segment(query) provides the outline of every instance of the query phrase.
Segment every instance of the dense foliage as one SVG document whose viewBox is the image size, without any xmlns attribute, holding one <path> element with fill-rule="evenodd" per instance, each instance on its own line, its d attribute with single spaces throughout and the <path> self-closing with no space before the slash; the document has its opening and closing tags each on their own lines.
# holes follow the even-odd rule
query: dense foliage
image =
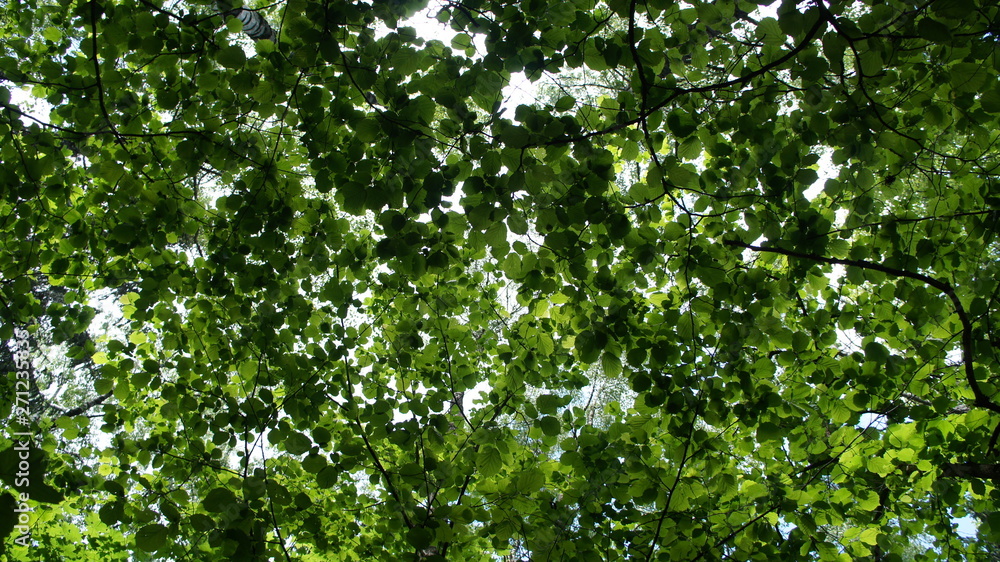
<svg viewBox="0 0 1000 562">
<path fill-rule="evenodd" d="M 10 560 L 497 560 L 932 559 L 986 556 L 999 533 L 1000 337 L 1000 222 L 1000 9 L 990 0 L 874 1 L 787 0 L 763 10 L 748 1 L 654 0 L 457 0 L 429 7 L 436 34 L 411 28 L 422 0 L 284 0 L 268 6 L 219 6 L 205 0 L 10 0 L 0 10 L 0 260 L 1 410 L 10 430 L 0 439 L 0 528 Z M 512 106 L 505 87 L 521 75 L 534 86 L 536 103 Z M 14 432 L 31 434 L 29 482 L 17 478 L 22 443 Z M 277 40 L 250 40 L 253 13 L 277 33 Z M 23 493 L 30 508 L 30 539 L 16 526 Z M 956 532 L 960 517 L 979 525 L 971 539 Z"/>
</svg>

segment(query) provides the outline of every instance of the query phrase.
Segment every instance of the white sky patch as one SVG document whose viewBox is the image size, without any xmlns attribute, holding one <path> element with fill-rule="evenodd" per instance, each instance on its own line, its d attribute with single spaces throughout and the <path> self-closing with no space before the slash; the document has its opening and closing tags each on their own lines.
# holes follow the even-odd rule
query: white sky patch
<svg viewBox="0 0 1000 562">
<path fill-rule="evenodd" d="M 871 412 L 862 413 L 856 426 L 856 427 L 863 430 L 868 428 L 875 429 L 880 431 L 885 430 L 888 426 L 888 418 L 884 415 Z"/>
<path fill-rule="evenodd" d="M 48 102 L 31 94 L 29 88 L 26 87 L 22 88 L 14 88 L 10 90 L 11 96 L 10 103 L 19 110 L 31 117 L 30 118 L 22 116 L 19 118 L 25 125 L 29 125 L 33 122 L 31 118 L 34 118 L 37 122 L 46 123 L 50 123 L 50 114 L 52 107 Z"/>
</svg>

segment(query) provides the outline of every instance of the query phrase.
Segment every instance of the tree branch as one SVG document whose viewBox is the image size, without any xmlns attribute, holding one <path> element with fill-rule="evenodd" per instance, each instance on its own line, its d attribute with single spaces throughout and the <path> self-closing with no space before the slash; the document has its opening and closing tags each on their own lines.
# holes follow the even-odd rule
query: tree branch
<svg viewBox="0 0 1000 562">
<path fill-rule="evenodd" d="M 974 395 L 974 405 L 1000 414 L 1000 405 L 994 402 L 983 392 L 976 379 L 973 364 L 972 324 L 967 312 L 950 283 L 923 274 L 895 268 L 863 260 L 829 258 L 824 256 L 799 252 L 782 248 L 756 246 L 733 240 L 724 241 L 726 245 L 748 249 L 757 252 L 768 252 L 823 263 L 850 266 L 882 272 L 893 276 L 917 280 L 937 289 L 951 300 L 962 327 L 962 349 L 964 370 L 967 381 Z"/>
<path fill-rule="evenodd" d="M 688 88 L 673 88 L 673 92 L 662 101 L 640 112 L 637 117 L 597 131 L 593 131 L 570 138 L 557 138 L 542 145 L 558 145 L 577 142 L 593 137 L 625 129 L 642 122 L 655 112 L 662 109 L 681 96 L 696 93 L 704 93 L 734 86 L 741 86 L 766 73 L 779 67 L 796 56 L 810 45 L 823 28 L 826 22 L 825 18 L 819 17 L 801 42 L 781 57 L 743 76 L 722 82 L 708 85 Z"/>
<path fill-rule="evenodd" d="M 967 462 L 965 463 L 943 463 L 938 466 L 941 472 L 939 477 L 944 478 L 973 479 L 975 478 L 996 481 L 1000 481 L 1000 464 L 992 463 L 981 463 Z M 921 472 L 914 464 L 904 464 L 899 467 L 904 473 L 909 474 L 916 472 Z"/>
<path fill-rule="evenodd" d="M 968 479 L 977 478 L 1000 481 L 1000 464 L 966 463 L 946 463 L 940 467 L 942 471 L 941 476 L 947 478 L 959 478 Z"/>
<path fill-rule="evenodd" d="M 118 143 L 125 149 L 125 142 L 119 133 L 113 121 L 107 108 L 101 74 L 100 62 L 98 52 L 98 31 L 97 24 L 99 17 L 97 1 L 90 1 L 91 11 L 91 25 L 93 48 L 92 58 L 94 66 L 96 88 L 97 86 L 99 105 L 102 113 L 113 135 Z"/>
<path fill-rule="evenodd" d="M 82 414 L 91 408 L 105 402 L 113 394 L 110 391 L 102 395 L 98 396 L 91 400 L 75 408 L 67 409 L 56 417 L 74 417 Z"/>
</svg>

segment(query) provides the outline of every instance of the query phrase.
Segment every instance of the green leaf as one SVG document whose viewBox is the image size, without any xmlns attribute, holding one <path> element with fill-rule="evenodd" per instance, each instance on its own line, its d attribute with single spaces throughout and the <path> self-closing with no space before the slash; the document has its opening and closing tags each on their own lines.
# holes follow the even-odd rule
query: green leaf
<svg viewBox="0 0 1000 562">
<path fill-rule="evenodd" d="M 769 422 L 764 422 L 757 428 L 756 435 L 757 439 L 761 441 L 781 441 L 784 436 L 780 427 L 773 423 Z"/>
<path fill-rule="evenodd" d="M 560 398 L 557 396 L 549 394 L 543 394 L 537 398 L 536 403 L 538 411 L 544 414 L 555 414 L 561 402 Z"/>
<path fill-rule="evenodd" d="M 413 547 L 418 550 L 425 549 L 431 545 L 433 536 L 428 528 L 416 527 L 408 530 L 406 534 L 407 542 Z"/>
<path fill-rule="evenodd" d="M 454 49 L 463 51 L 469 48 L 473 48 L 473 43 L 472 38 L 468 35 L 463 33 L 459 33 L 454 36 L 451 41 L 451 47 Z"/>
<path fill-rule="evenodd" d="M 772 17 L 768 17 L 760 20 L 757 30 L 757 37 L 762 40 L 765 44 L 772 45 L 779 45 L 783 43 L 786 37 L 779 24 L 778 20 Z"/>
<path fill-rule="evenodd" d="M 500 136 L 501 141 L 506 145 L 515 148 L 520 148 L 526 146 L 529 142 L 530 138 L 529 133 L 524 127 L 518 126 L 506 126 L 503 130 Z"/>
<path fill-rule="evenodd" d="M 539 420 L 539 425 L 545 435 L 552 436 L 558 436 L 561 432 L 561 425 L 558 419 L 553 416 L 545 416 Z"/>
<path fill-rule="evenodd" d="M 585 363 L 592 363 L 597 360 L 603 347 L 598 345 L 597 337 L 593 332 L 588 330 L 581 333 L 576 337 L 576 350 L 581 360 Z"/>
<path fill-rule="evenodd" d="M 335 467 L 328 465 L 319 471 L 316 477 L 317 485 L 324 489 L 332 488 L 339 479 L 340 473 Z"/>
<path fill-rule="evenodd" d="M 522 472 L 518 477 L 517 484 L 518 491 L 525 494 L 537 493 L 545 484 L 545 477 L 543 472 L 535 467 Z"/>
<path fill-rule="evenodd" d="M 795 178 L 798 183 L 805 185 L 811 185 L 816 182 L 819 178 L 818 171 L 811 169 L 804 168 L 799 170 L 796 174 Z"/>
<path fill-rule="evenodd" d="M 58 28 L 49 26 L 45 28 L 42 33 L 44 38 L 50 41 L 56 42 L 62 39 L 63 35 L 61 31 Z"/>
<path fill-rule="evenodd" d="M 100 520 L 107 525 L 111 526 L 116 524 L 124 519 L 124 503 L 119 501 L 112 502 L 102 506 L 99 511 Z"/>
<path fill-rule="evenodd" d="M 95 381 L 94 386 L 96 392 L 101 395 L 105 394 L 111 391 L 114 385 L 114 381 L 110 379 L 102 378 Z"/>
<path fill-rule="evenodd" d="M 687 230 L 684 226 L 676 222 L 669 222 L 663 228 L 663 235 L 666 240 L 677 240 L 686 234 Z"/>
<path fill-rule="evenodd" d="M 883 363 L 889 359 L 889 351 L 885 346 L 875 341 L 871 341 L 865 345 L 864 350 L 866 360 L 878 363 Z"/>
<path fill-rule="evenodd" d="M 669 168 L 668 172 L 668 181 L 674 186 L 680 188 L 688 188 L 697 184 L 698 176 L 697 172 L 685 165 L 680 165 Z"/>
<path fill-rule="evenodd" d="M 190 518 L 190 522 L 193 528 L 199 531 L 209 531 L 215 528 L 215 523 L 213 519 L 203 514 L 193 514 Z"/>
<path fill-rule="evenodd" d="M 239 502 L 234 493 L 227 488 L 217 487 L 209 492 L 202 501 L 202 505 L 205 510 L 211 513 L 220 513 L 225 511 L 238 504 Z"/>
<path fill-rule="evenodd" d="M 247 59 L 242 47 L 238 45 L 231 45 L 220 50 L 216 58 L 220 65 L 226 68 L 235 69 L 243 67 Z"/>
<path fill-rule="evenodd" d="M 149 524 L 139 529 L 135 535 L 136 547 L 147 552 L 155 552 L 160 550 L 166 546 L 169 531 L 167 527 L 159 524 Z"/>
<path fill-rule="evenodd" d="M 678 150 L 678 157 L 685 160 L 695 160 L 701 157 L 702 153 L 702 147 L 700 139 L 697 137 L 691 137 L 682 142 Z"/>
<path fill-rule="evenodd" d="M 49 485 L 40 478 L 37 477 L 32 479 L 28 487 L 28 491 L 30 498 L 34 501 L 52 504 L 58 504 L 64 501 L 65 495 L 54 487 Z"/>
<path fill-rule="evenodd" d="M 290 454 L 297 455 L 303 454 L 309 451 L 312 446 L 312 441 L 305 435 L 299 432 L 293 432 L 285 438 L 285 448 Z"/>
<path fill-rule="evenodd" d="M 621 358 L 614 354 L 608 353 L 604 353 L 602 357 L 602 366 L 605 376 L 613 378 L 620 376 L 622 373 L 622 365 Z"/>
<path fill-rule="evenodd" d="M 359 121 L 354 127 L 355 132 L 358 140 L 362 142 L 369 143 L 375 140 L 381 131 L 381 128 L 376 120 L 370 118 Z"/>
<path fill-rule="evenodd" d="M 885 65 L 882 56 L 879 52 L 872 50 L 868 51 L 864 51 L 860 56 L 860 67 L 863 74 L 870 77 L 879 75 L 885 71 Z"/>
<path fill-rule="evenodd" d="M 928 17 L 920 18 L 917 26 L 918 34 L 923 38 L 932 42 L 946 42 L 952 39 L 951 31 L 948 26 L 938 21 L 932 19 Z"/>
<path fill-rule="evenodd" d="M 8 492 L 0 493 L 0 539 L 5 539 L 13 532 L 15 527 L 18 523 L 19 514 L 15 510 L 19 507 L 14 495 Z"/>
<path fill-rule="evenodd" d="M 884 477 L 894 471 L 892 464 L 885 459 L 880 457 L 867 458 L 866 467 L 872 472 Z"/>
<path fill-rule="evenodd" d="M 563 112 L 568 111 L 573 108 L 576 102 L 575 97 L 568 95 L 564 95 L 558 99 L 554 106 L 554 110 L 558 112 Z"/>
<path fill-rule="evenodd" d="M 479 449 L 476 463 L 480 473 L 485 477 L 489 477 L 497 474 L 503 465 L 501 453 L 496 447 L 490 446 L 485 446 Z"/>
<path fill-rule="evenodd" d="M 984 111 L 993 114 L 1000 113 L 1000 89 L 992 89 L 982 94 L 979 101 Z"/>
</svg>

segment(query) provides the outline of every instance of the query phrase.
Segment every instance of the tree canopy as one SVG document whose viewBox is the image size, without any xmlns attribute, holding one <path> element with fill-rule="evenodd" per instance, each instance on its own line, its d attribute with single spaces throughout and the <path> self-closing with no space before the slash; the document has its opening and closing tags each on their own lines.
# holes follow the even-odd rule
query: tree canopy
<svg viewBox="0 0 1000 562">
<path fill-rule="evenodd" d="M 0 408 L 10 430 L 0 437 L 0 531 L 7 560 L 578 560 L 954 559 L 992 554 L 1000 534 L 1000 331 L 1000 148 L 1000 8 L 990 0 L 875 1 L 587 0 L 503 2 L 499 0 L 283 0 L 267 5 L 221 5 L 205 0 L 12 0 L 0 8 L 0 324 Z M 517 79 L 534 88 L 530 104 L 507 101 Z M 961 518 L 975 522 L 973 536 L 957 532 Z"/>
</svg>

